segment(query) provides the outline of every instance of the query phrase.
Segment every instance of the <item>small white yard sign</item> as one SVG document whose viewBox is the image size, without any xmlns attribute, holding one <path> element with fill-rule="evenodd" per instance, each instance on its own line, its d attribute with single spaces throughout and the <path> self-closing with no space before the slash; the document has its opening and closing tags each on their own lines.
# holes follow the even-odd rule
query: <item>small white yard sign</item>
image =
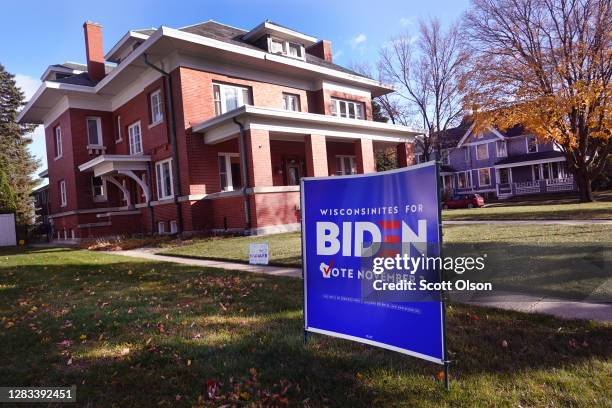
<svg viewBox="0 0 612 408">
<path fill-rule="evenodd" d="M 268 243 L 250 243 L 249 246 L 249 263 L 254 264 L 267 265 L 269 261 L 269 247 Z"/>
</svg>

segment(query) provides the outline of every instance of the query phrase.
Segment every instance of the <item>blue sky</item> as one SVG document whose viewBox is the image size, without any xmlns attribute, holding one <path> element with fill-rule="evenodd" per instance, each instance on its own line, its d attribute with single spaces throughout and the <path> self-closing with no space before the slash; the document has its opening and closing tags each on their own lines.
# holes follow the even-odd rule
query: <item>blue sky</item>
<svg viewBox="0 0 612 408">
<path fill-rule="evenodd" d="M 317 0 L 301 1 L 198 1 L 194 0 L 180 1 L 128 1 L 97 1 L 89 2 L 66 0 L 50 2 L 21 0 L 3 3 L 0 18 L 0 62 L 10 72 L 16 75 L 18 83 L 29 98 L 40 84 L 39 77 L 48 65 L 67 61 L 84 62 L 85 56 L 82 24 L 86 19 L 98 22 L 104 26 L 104 46 L 106 51 L 130 29 L 165 26 L 176 28 L 211 19 L 247 30 L 268 19 L 318 38 L 331 39 L 334 55 L 334 61 L 342 65 L 349 65 L 354 62 L 375 62 L 379 48 L 391 37 L 405 31 L 415 34 L 419 19 L 439 18 L 444 25 L 456 19 L 468 8 L 469 0 L 437 0 L 321 1 Z M 40 127 L 34 134 L 32 148 L 35 155 L 43 160 L 41 169 L 46 168 L 45 146 Z"/>
</svg>

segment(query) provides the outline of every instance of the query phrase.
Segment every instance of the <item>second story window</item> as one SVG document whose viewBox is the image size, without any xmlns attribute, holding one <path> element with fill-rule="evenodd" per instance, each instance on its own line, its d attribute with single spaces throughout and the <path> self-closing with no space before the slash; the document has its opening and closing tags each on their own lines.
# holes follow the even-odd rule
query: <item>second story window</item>
<svg viewBox="0 0 612 408">
<path fill-rule="evenodd" d="M 61 180 L 59 183 L 60 199 L 60 207 L 65 207 L 67 204 L 67 199 L 66 184 L 65 180 Z"/>
<path fill-rule="evenodd" d="M 467 145 L 464 149 L 464 154 L 465 162 L 468 163 L 469 163 L 471 158 L 470 153 L 470 147 L 468 146 Z"/>
<path fill-rule="evenodd" d="M 356 119 L 365 119 L 364 111 L 364 107 L 363 103 L 346 100 L 336 99 L 338 98 L 331 98 L 331 109 L 332 115 L 336 116 L 349 118 Z"/>
<path fill-rule="evenodd" d="M 54 131 L 54 137 L 55 159 L 58 159 L 62 157 L 62 142 L 61 127 L 57 126 Z"/>
<path fill-rule="evenodd" d="M 150 124 L 153 125 L 163 122 L 163 104 L 160 90 L 157 90 L 150 94 L 150 105 L 151 119 Z"/>
<path fill-rule="evenodd" d="M 476 146 L 476 155 L 477 160 L 485 160 L 489 158 L 488 148 L 488 144 L 487 143 L 483 143 Z"/>
<path fill-rule="evenodd" d="M 450 165 L 449 152 L 448 150 L 442 150 L 441 153 L 441 160 L 440 158 L 441 163 L 445 165 Z"/>
<path fill-rule="evenodd" d="M 213 83 L 213 94 L 215 115 L 219 115 L 227 112 L 247 104 L 252 104 L 250 93 L 250 89 L 246 87 L 237 86 L 217 83 Z"/>
<path fill-rule="evenodd" d="M 507 148 L 506 141 L 501 140 L 496 142 L 496 149 L 497 157 L 507 157 Z"/>
<path fill-rule="evenodd" d="M 530 136 L 526 138 L 527 149 L 527 153 L 535 153 L 538 151 L 538 147 L 537 138 L 534 136 Z"/>
<path fill-rule="evenodd" d="M 89 117 L 86 118 L 88 138 L 88 142 L 89 146 L 93 146 L 97 147 L 103 145 L 102 131 L 101 122 L 101 118 L 97 117 Z"/>
<path fill-rule="evenodd" d="M 130 155 L 135 155 L 143 153 L 142 141 L 140 121 L 128 126 L 129 147 Z"/>
<path fill-rule="evenodd" d="M 300 111 L 300 100 L 299 95 L 295 94 L 285 93 L 283 93 L 283 108 L 284 110 L 293 111 Z"/>
</svg>

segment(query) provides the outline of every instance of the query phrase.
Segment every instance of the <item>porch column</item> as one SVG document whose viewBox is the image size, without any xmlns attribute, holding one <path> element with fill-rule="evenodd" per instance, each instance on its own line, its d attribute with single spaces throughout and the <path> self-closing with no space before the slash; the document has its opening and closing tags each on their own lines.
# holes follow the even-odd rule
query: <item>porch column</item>
<svg viewBox="0 0 612 408">
<path fill-rule="evenodd" d="M 311 134 L 305 136 L 306 175 L 309 177 L 317 177 L 328 176 L 327 150 L 326 149 L 326 139 L 324 135 Z"/>
<path fill-rule="evenodd" d="M 374 154 L 373 143 L 371 139 L 357 139 L 354 143 L 356 161 L 357 173 L 360 174 L 376 172 L 376 167 Z"/>
<path fill-rule="evenodd" d="M 250 129 L 246 135 L 246 150 L 248 174 L 248 187 L 267 186 L 272 186 L 273 184 L 269 132 L 265 130 L 258 130 Z"/>
<path fill-rule="evenodd" d="M 398 168 L 410 166 L 415 164 L 414 146 L 414 142 L 401 142 L 396 147 L 396 152 L 397 166 Z"/>
</svg>

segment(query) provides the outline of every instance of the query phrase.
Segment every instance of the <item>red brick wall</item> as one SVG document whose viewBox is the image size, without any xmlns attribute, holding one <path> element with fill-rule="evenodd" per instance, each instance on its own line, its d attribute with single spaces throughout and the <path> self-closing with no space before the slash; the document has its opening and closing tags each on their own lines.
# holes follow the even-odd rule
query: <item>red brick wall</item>
<svg viewBox="0 0 612 408">
<path fill-rule="evenodd" d="M 328 166 L 326 144 L 326 137 L 323 135 L 313 135 L 315 134 L 305 136 L 306 161 L 307 177 L 320 177 L 328 175 Z"/>
</svg>

